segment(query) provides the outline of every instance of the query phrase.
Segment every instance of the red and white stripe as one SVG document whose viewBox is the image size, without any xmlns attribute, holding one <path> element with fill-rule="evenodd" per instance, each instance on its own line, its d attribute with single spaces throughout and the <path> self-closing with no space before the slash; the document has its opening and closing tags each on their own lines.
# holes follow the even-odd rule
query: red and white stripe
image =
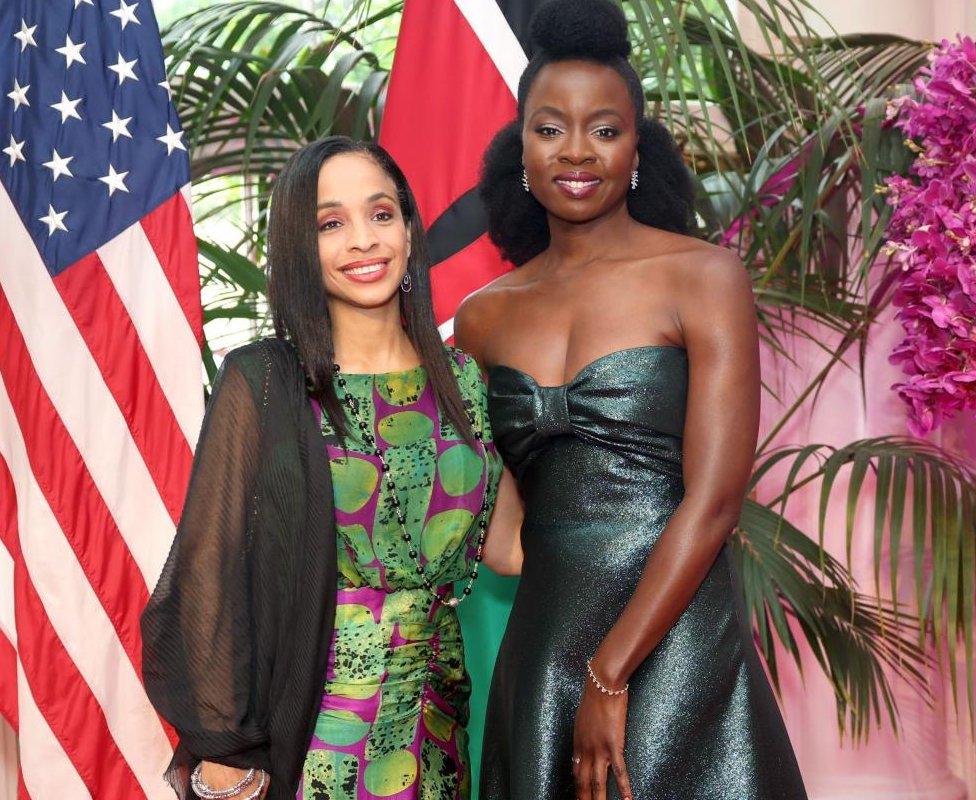
<svg viewBox="0 0 976 800">
<path fill-rule="evenodd" d="M 19 735 L 22 798 L 172 798 L 172 792 L 160 777 L 172 753 L 174 736 L 151 706 L 142 687 L 139 616 L 158 577 L 175 533 L 203 411 L 200 347 L 202 335 L 196 251 L 186 193 L 178 193 L 107 244 L 51 279 L 4 189 L 0 188 L 0 226 L 6 234 L 0 261 L 0 535 L 0 711 Z"/>
</svg>

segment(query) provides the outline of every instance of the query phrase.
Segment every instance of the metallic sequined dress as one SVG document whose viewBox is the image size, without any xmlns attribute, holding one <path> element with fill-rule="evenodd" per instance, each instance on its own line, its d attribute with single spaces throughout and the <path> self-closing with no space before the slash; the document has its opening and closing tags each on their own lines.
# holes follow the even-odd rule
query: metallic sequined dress
<svg viewBox="0 0 976 800">
<path fill-rule="evenodd" d="M 630 598 L 650 551 L 683 496 L 681 446 L 688 378 L 687 355 L 682 347 L 652 346 L 617 351 L 588 364 L 569 384 L 544 388 L 520 370 L 497 365 L 490 374 L 489 409 L 497 447 L 518 480 L 527 511 L 522 533 L 524 560 L 522 577 L 493 675 L 483 747 L 481 800 L 554 800 L 574 797 L 571 762 L 573 722 L 586 673 L 585 665 Z M 641 800 L 802 800 L 806 795 L 784 724 L 755 650 L 727 553 L 723 551 L 680 620 L 631 678 L 625 755 L 635 796 Z"/>
</svg>

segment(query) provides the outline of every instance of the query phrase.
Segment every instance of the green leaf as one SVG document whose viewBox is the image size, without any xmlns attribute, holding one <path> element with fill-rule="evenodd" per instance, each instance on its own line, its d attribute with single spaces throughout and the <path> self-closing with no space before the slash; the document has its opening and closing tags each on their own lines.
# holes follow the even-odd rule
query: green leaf
<svg viewBox="0 0 976 800">
<path fill-rule="evenodd" d="M 759 646 L 767 660 L 774 659 L 772 630 L 800 668 L 800 651 L 789 623 L 782 614 L 784 608 L 803 634 L 805 642 L 834 686 L 840 730 L 850 730 L 856 739 L 865 737 L 870 727 L 869 720 L 879 721 L 883 713 L 891 725 L 897 725 L 897 711 L 886 668 L 928 697 L 923 670 L 929 660 L 915 640 L 916 628 L 907 620 L 899 628 L 893 624 L 897 610 L 890 602 L 859 596 L 849 573 L 814 541 L 768 507 L 746 499 L 730 551 L 741 578 L 745 607 L 757 626 Z"/>
<path fill-rule="evenodd" d="M 197 246 L 200 254 L 209 260 L 231 280 L 245 292 L 265 294 L 267 289 L 267 281 L 264 271 L 257 267 L 246 257 L 234 251 L 226 249 L 215 243 L 204 240 L 197 237 Z"/>
</svg>

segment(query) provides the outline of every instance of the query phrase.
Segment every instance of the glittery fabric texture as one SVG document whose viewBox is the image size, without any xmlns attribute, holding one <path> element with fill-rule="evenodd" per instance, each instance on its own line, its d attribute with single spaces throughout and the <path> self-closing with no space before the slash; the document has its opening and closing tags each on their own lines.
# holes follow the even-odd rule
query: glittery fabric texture
<svg viewBox="0 0 976 800">
<path fill-rule="evenodd" d="M 444 594 L 451 582 L 466 580 L 473 567 L 479 530 L 477 520 L 487 483 L 489 500 L 493 501 L 501 466 L 486 424 L 485 388 L 474 360 L 455 352 L 456 373 L 463 398 L 475 415 L 477 429 L 485 426 L 485 452 L 469 447 L 440 413 L 424 368 L 377 375 L 345 375 L 347 386 L 385 455 L 412 541 L 403 541 L 389 491 L 383 484 L 380 458 L 367 451 L 357 434 L 359 421 L 345 408 L 350 438 L 341 444 L 333 434 L 326 438 L 335 495 L 339 580 L 336 616 L 326 683 L 312 741 L 304 765 L 298 800 L 365 800 L 372 797 L 405 800 L 464 800 L 470 796 L 470 772 L 466 729 L 470 683 L 465 669 L 459 620 L 455 609 L 433 600 L 408 553 L 415 546 L 427 573 Z"/>
<path fill-rule="evenodd" d="M 617 351 L 588 364 L 567 385 L 545 388 L 519 370 L 499 365 L 491 370 L 488 409 L 499 451 L 517 478 L 527 511 L 522 531 L 524 561 L 521 581 L 494 671 L 485 730 L 480 793 L 482 800 L 561 800 L 575 797 L 571 766 L 573 722 L 586 675 L 585 665 L 630 598 L 651 549 L 683 497 L 681 441 L 688 384 L 688 356 L 682 347 L 652 346 Z M 804 800 L 806 796 L 789 738 L 757 654 L 727 553 L 723 551 L 679 621 L 630 679 L 625 758 L 635 796 L 641 800 Z M 609 797 L 620 798 L 611 777 Z"/>
</svg>

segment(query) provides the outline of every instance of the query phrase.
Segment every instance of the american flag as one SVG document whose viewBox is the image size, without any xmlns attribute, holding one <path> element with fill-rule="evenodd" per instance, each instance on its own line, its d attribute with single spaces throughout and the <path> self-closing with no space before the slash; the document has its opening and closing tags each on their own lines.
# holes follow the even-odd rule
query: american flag
<svg viewBox="0 0 976 800">
<path fill-rule="evenodd" d="M 142 686 L 139 615 L 165 561 L 182 503 L 203 409 L 200 365 L 201 317 L 196 252 L 188 201 L 189 161 L 167 81 L 158 29 L 149 0 L 2 0 L 0 8 L 0 436 L 0 711 L 19 735 L 21 798 L 172 798 L 161 776 L 172 750 L 173 736 L 149 704 Z"/>
</svg>

